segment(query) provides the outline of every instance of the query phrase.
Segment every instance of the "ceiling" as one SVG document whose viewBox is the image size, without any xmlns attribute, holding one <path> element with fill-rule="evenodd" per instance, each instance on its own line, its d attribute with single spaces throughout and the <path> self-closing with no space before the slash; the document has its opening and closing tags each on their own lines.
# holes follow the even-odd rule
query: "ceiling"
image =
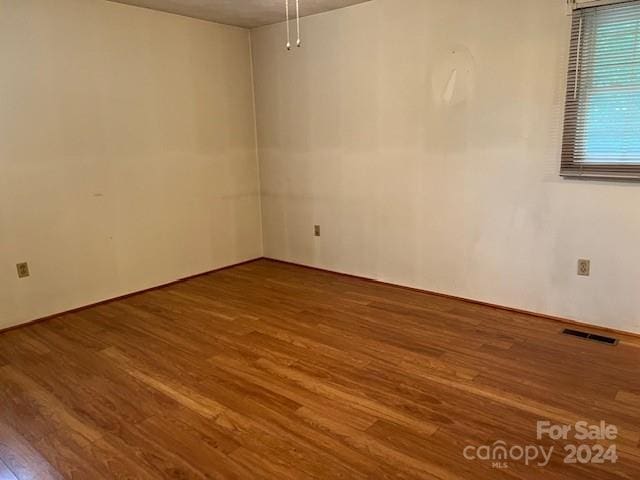
<svg viewBox="0 0 640 480">
<path fill-rule="evenodd" d="M 138 6 L 202 19 L 220 23 L 250 28 L 281 22 L 285 20 L 285 0 L 110 0 L 120 3 Z M 301 16 L 310 15 L 365 2 L 370 0 L 299 0 Z M 295 16 L 295 0 L 290 0 L 290 13 Z"/>
</svg>

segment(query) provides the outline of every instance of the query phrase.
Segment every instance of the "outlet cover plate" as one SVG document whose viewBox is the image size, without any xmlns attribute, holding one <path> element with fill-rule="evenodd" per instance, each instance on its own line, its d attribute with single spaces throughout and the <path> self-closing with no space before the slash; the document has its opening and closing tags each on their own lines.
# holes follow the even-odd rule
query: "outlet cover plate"
<svg viewBox="0 0 640 480">
<path fill-rule="evenodd" d="M 577 272 L 579 276 L 590 276 L 590 260 L 586 259 L 579 259 L 578 262 L 578 272 Z"/>
<path fill-rule="evenodd" d="M 16 265 L 18 276 L 18 278 L 25 278 L 30 276 L 30 274 L 29 267 L 27 262 L 22 262 L 24 263 L 19 263 Z"/>
</svg>

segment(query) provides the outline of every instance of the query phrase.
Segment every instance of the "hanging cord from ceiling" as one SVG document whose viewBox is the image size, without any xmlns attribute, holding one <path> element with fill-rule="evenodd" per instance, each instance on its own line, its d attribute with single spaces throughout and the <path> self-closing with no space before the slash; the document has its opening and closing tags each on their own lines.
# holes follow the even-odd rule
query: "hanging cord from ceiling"
<svg viewBox="0 0 640 480">
<path fill-rule="evenodd" d="M 300 28 L 300 21 L 299 4 L 299 0 L 296 0 L 296 14 L 297 34 L 297 47 L 301 47 Z"/>
<path fill-rule="evenodd" d="M 285 0 L 286 20 L 287 37 L 287 41 L 286 46 L 287 50 L 291 50 L 291 43 L 290 20 L 290 15 L 289 0 Z M 302 43 L 300 33 L 300 14 L 299 1 L 301 0 L 296 0 L 296 19 L 297 39 L 296 43 L 297 47 L 301 47 Z"/>
<path fill-rule="evenodd" d="M 289 11 L 289 0 L 285 0 L 286 16 L 287 39 L 287 41 L 286 46 L 287 50 L 291 50 L 290 33 Z"/>
</svg>

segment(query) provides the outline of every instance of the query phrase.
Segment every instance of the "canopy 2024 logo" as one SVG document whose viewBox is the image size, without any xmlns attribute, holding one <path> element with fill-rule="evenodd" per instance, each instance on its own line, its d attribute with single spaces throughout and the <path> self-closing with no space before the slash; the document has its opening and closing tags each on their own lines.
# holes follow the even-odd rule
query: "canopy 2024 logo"
<svg viewBox="0 0 640 480">
<path fill-rule="evenodd" d="M 611 442 L 617 439 L 618 433 L 617 427 L 602 421 L 596 426 L 585 421 L 580 421 L 573 424 L 553 424 L 548 421 L 537 421 L 536 436 L 538 440 L 549 439 L 553 441 L 575 441 L 562 447 L 564 455 L 564 464 L 593 464 L 616 463 L 618 458 L 616 444 L 604 445 L 595 442 Z M 502 469 L 509 468 L 509 462 L 519 462 L 528 466 L 547 467 L 557 447 L 534 444 L 522 445 L 508 445 L 506 441 L 499 440 L 490 445 L 483 445 L 478 447 L 469 445 L 463 449 L 464 458 L 471 461 L 491 461 L 493 467 Z"/>
</svg>

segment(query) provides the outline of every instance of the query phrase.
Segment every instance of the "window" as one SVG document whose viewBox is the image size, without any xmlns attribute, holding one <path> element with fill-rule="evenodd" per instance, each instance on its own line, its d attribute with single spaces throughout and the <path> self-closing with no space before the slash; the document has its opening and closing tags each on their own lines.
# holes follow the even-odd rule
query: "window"
<svg viewBox="0 0 640 480">
<path fill-rule="evenodd" d="M 602 6 L 575 9 L 573 18 L 561 169 L 561 175 L 612 178 L 631 178 L 640 179 L 640 0 L 633 0 Z"/>
</svg>

